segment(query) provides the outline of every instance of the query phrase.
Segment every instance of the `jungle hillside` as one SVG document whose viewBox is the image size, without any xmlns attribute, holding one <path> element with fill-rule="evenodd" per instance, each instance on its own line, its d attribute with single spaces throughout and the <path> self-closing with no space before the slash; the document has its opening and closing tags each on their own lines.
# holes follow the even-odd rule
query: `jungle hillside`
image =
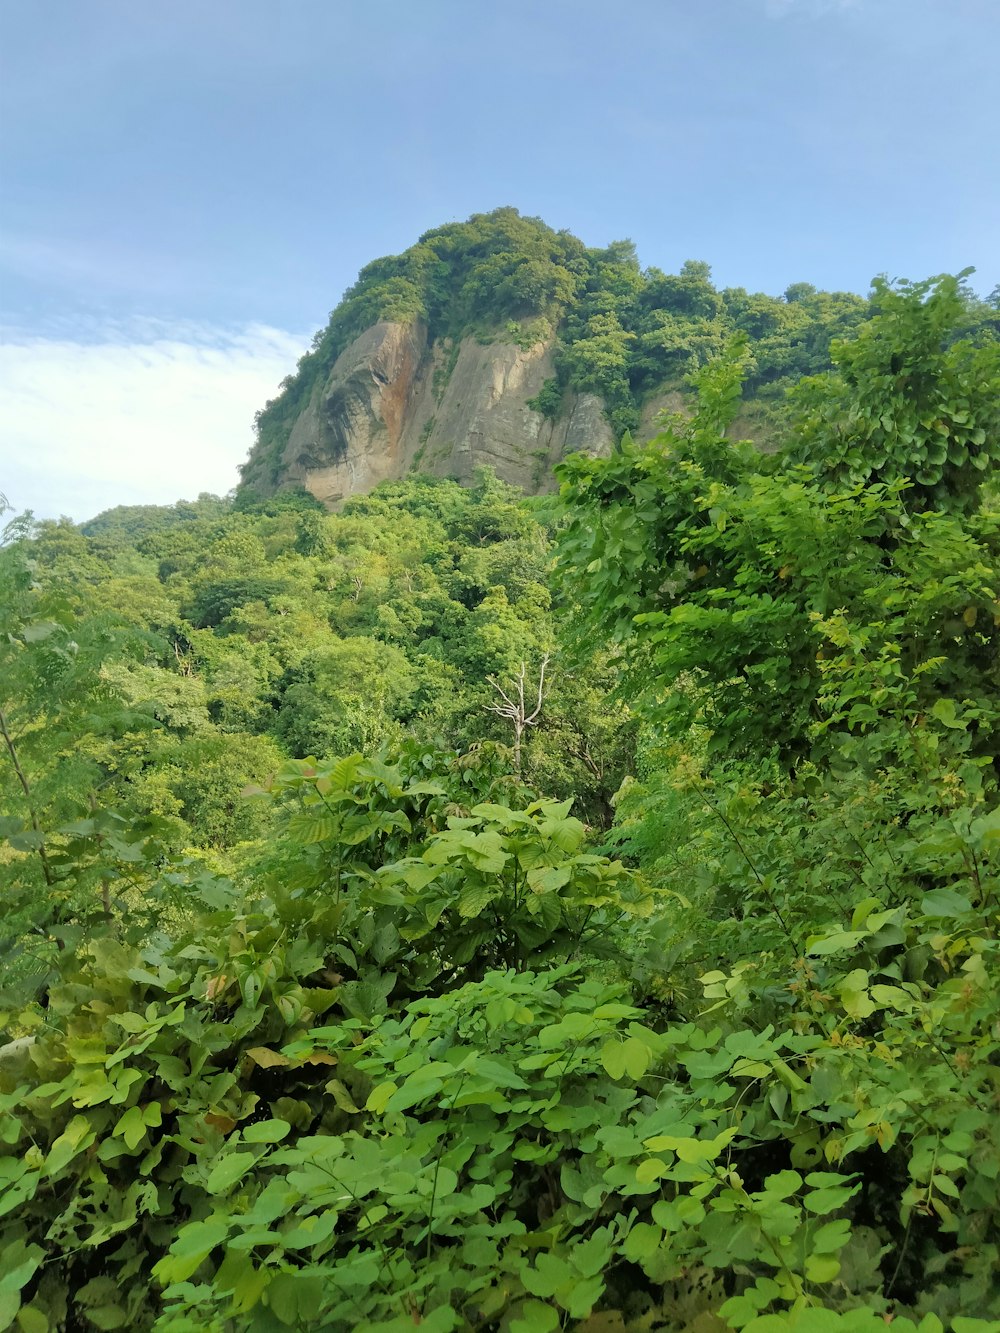
<svg viewBox="0 0 1000 1333">
<path fill-rule="evenodd" d="M 25 1333 L 347 1333 L 997 1333 L 1000 1327 L 1000 355 L 998 301 L 973 296 L 968 274 L 874 284 L 866 298 L 796 285 L 778 299 L 713 285 L 706 265 L 643 271 L 627 242 L 598 251 L 509 209 L 431 231 L 403 255 L 370 264 L 259 422 L 258 443 L 234 496 L 111 509 L 80 525 L 5 513 L 0 555 L 0 1328 Z M 483 469 L 471 486 L 415 473 L 349 499 L 334 513 L 280 480 L 280 451 L 295 410 L 351 339 L 380 319 L 421 319 L 440 337 L 552 338 L 555 373 L 537 411 L 556 413 L 566 389 L 588 387 L 603 400 L 617 445 L 606 457 L 574 452 L 558 465 L 559 493 L 526 498 Z M 685 396 L 648 442 L 632 436 L 645 397 L 667 383 Z"/>
</svg>

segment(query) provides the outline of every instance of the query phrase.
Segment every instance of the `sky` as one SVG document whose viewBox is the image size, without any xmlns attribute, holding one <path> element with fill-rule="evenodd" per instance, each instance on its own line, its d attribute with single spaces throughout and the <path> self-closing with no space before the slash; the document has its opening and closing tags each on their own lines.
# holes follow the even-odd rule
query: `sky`
<svg viewBox="0 0 1000 1333">
<path fill-rule="evenodd" d="M 874 274 L 914 278 L 975 266 L 974 288 L 986 295 L 1000 280 L 999 7 L 997 0 L 510 0 L 175 0 L 163 5 L 123 0 L 0 0 L 0 489 L 14 510 L 81 520 L 115 504 L 162 503 L 231 489 L 252 440 L 253 414 L 267 402 L 365 262 L 407 248 L 428 228 L 507 204 L 600 246 L 629 236 L 644 263 L 673 272 L 688 257 L 710 262 L 716 282 L 779 294 L 793 281 L 864 292 Z"/>
</svg>

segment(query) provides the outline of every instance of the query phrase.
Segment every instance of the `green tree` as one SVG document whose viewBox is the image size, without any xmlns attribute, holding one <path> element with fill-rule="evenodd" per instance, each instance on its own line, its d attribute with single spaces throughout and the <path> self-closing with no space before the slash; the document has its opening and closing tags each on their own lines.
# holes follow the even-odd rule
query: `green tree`
<svg viewBox="0 0 1000 1333">
<path fill-rule="evenodd" d="M 626 646 L 636 678 L 661 691 L 661 682 L 685 682 L 669 690 L 663 704 L 689 722 L 702 720 L 720 751 L 738 753 L 778 746 L 789 756 L 802 753 L 830 705 L 831 659 L 855 665 L 858 709 L 837 712 L 841 724 L 863 726 L 890 678 L 907 679 L 913 718 L 932 705 L 940 689 L 959 686 L 977 709 L 988 690 L 996 630 L 986 609 L 995 597 L 995 519 L 979 509 L 996 431 L 996 348 L 948 340 L 962 316 L 954 281 L 909 285 L 883 295 L 884 310 L 862 329 L 856 342 L 838 347 L 839 373 L 803 387 L 790 447 L 772 461 L 726 439 L 725 430 L 738 402 L 741 353 L 697 376 L 701 410 L 645 448 L 628 447 L 612 460 L 572 459 L 561 468 L 572 516 L 562 540 L 564 568 L 591 627 Z M 924 403 L 935 413 L 906 440 L 899 429 Z M 948 421 L 950 455 L 935 445 Z M 926 470 L 928 449 L 944 460 Z M 900 379 L 913 382 L 913 397 L 904 396 Z M 953 510 L 966 514 L 965 526 L 947 517 Z"/>
<path fill-rule="evenodd" d="M 877 278 L 872 289 L 877 316 L 861 328 L 853 340 L 835 343 L 831 353 L 837 370 L 801 384 L 795 392 L 797 447 L 794 454 L 816 469 L 823 480 L 846 486 L 906 479 L 908 506 L 967 512 L 977 507 L 981 487 L 1000 462 L 1000 354 L 994 342 L 980 346 L 961 336 L 966 310 L 960 275 L 894 285 Z"/>
</svg>

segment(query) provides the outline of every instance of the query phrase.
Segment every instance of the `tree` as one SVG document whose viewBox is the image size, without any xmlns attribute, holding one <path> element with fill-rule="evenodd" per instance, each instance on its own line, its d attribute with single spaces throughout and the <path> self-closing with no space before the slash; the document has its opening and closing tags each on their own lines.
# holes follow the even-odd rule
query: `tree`
<svg viewBox="0 0 1000 1333">
<path fill-rule="evenodd" d="M 967 316 L 962 284 L 963 274 L 892 285 L 883 278 L 874 280 L 872 300 L 877 313 L 851 340 L 835 342 L 831 350 L 835 371 L 800 383 L 793 395 L 796 440 L 790 455 L 808 465 L 828 485 L 853 486 L 906 479 L 906 507 L 968 513 L 978 505 L 980 488 L 1000 463 L 1000 345 L 990 341 L 981 346 L 962 336 Z"/>
<path fill-rule="evenodd" d="M 542 660 L 539 670 L 537 692 L 533 708 L 526 700 L 526 664 L 522 663 L 509 695 L 494 677 L 488 677 L 488 682 L 499 695 L 502 702 L 489 704 L 489 709 L 511 723 L 514 733 L 514 770 L 517 775 L 521 775 L 522 742 L 526 729 L 539 726 L 544 698 L 545 674 L 550 659 L 547 654 Z"/>
</svg>

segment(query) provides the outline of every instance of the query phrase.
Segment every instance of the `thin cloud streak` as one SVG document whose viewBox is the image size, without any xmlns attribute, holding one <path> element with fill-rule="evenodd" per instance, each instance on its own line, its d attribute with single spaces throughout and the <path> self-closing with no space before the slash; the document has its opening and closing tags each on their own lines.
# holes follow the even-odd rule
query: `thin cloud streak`
<svg viewBox="0 0 1000 1333">
<path fill-rule="evenodd" d="M 8 331 L 0 350 L 0 413 L 4 443 L 0 469 L 0 488 L 17 510 L 32 509 L 38 517 L 68 516 L 79 522 L 115 504 L 168 503 L 206 491 L 224 494 L 234 486 L 252 440 L 253 414 L 270 398 L 308 344 L 308 338 L 259 324 L 229 331 L 189 323 L 171 326 L 145 319 L 69 337 L 35 337 Z"/>
</svg>

